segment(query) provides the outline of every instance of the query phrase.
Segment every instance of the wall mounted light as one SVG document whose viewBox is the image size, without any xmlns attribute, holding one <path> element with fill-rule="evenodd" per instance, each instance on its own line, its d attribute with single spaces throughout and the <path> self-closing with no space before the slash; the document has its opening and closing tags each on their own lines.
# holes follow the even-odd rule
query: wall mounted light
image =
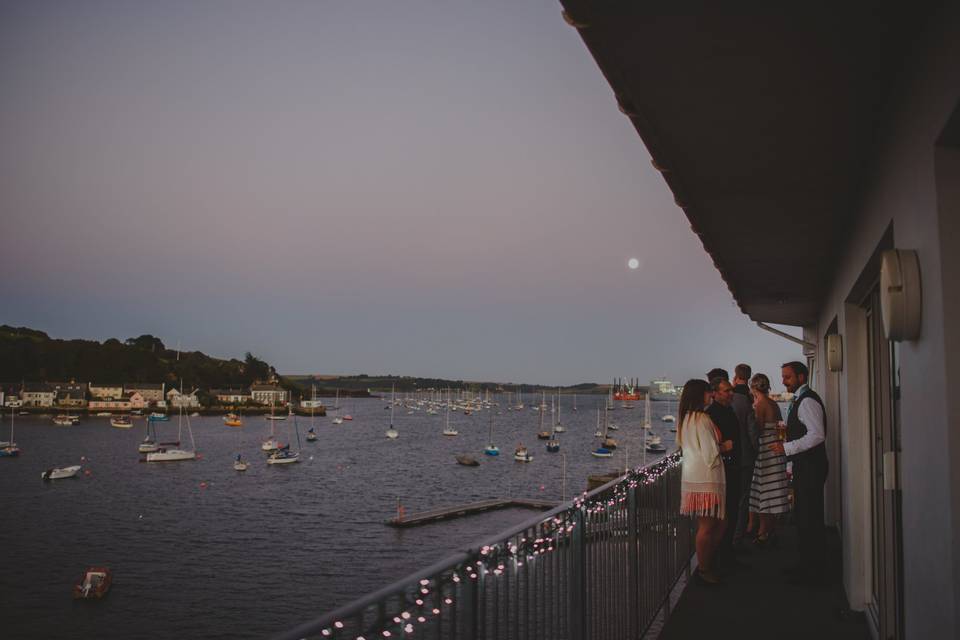
<svg viewBox="0 0 960 640">
<path fill-rule="evenodd" d="M 828 368 L 832 372 L 837 372 L 842 371 L 843 365 L 843 356 L 842 337 L 838 334 L 830 334 L 826 336 L 826 356 Z"/>
<path fill-rule="evenodd" d="M 917 253 L 913 250 L 887 250 L 881 254 L 880 291 L 880 304 L 884 331 L 887 338 L 894 341 L 915 340 L 920 336 L 922 299 L 920 269 Z"/>
</svg>

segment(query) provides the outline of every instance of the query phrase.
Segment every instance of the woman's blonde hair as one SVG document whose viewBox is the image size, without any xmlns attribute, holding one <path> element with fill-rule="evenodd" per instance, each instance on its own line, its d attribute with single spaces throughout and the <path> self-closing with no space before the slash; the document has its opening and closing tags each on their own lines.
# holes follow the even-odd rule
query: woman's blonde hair
<svg viewBox="0 0 960 640">
<path fill-rule="evenodd" d="M 766 394 L 770 392 L 770 382 L 768 376 L 762 373 L 757 373 L 750 379 L 750 388 L 761 393 Z"/>
</svg>

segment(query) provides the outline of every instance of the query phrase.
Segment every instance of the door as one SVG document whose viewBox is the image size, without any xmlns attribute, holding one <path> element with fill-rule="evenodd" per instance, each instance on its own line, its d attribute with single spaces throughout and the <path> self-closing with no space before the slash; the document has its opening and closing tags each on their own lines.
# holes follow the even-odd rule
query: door
<svg viewBox="0 0 960 640">
<path fill-rule="evenodd" d="M 891 342 L 885 338 L 882 325 L 878 287 L 874 287 L 864 302 L 867 323 L 869 374 L 871 465 L 872 575 L 870 613 L 881 640 L 898 640 L 903 638 L 902 599 L 901 504 L 898 457 L 900 449 L 899 344 Z"/>
</svg>

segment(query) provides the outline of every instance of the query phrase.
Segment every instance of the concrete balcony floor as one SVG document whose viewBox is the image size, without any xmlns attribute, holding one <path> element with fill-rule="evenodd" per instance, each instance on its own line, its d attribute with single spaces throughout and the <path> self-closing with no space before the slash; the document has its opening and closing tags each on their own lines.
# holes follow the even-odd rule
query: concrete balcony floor
<svg viewBox="0 0 960 640">
<path fill-rule="evenodd" d="M 738 640 L 802 639 L 807 640 L 870 640 L 871 636 L 863 614 L 850 611 L 841 582 L 840 539 L 834 532 L 828 533 L 829 565 L 833 571 L 828 584 L 816 587 L 791 585 L 782 570 L 796 564 L 796 531 L 791 525 L 780 528 L 778 543 L 774 546 L 755 550 L 740 556 L 739 560 L 750 567 L 724 574 L 724 585 L 707 587 L 690 580 L 659 636 L 660 640 L 684 640 L 692 638 L 734 638 Z"/>
</svg>

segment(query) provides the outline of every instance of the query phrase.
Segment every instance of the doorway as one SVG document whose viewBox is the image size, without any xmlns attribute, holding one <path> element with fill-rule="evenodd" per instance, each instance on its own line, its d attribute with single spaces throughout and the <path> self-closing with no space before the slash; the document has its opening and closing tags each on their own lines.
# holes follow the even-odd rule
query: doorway
<svg viewBox="0 0 960 640">
<path fill-rule="evenodd" d="M 901 498 L 898 457 L 901 449 L 900 432 L 900 390 L 899 345 L 886 339 L 881 321 L 879 286 L 874 284 L 862 304 L 867 323 L 867 344 L 869 383 L 871 526 L 871 548 L 872 572 L 868 609 L 881 640 L 898 640 L 904 637 L 903 613 Z"/>
</svg>

